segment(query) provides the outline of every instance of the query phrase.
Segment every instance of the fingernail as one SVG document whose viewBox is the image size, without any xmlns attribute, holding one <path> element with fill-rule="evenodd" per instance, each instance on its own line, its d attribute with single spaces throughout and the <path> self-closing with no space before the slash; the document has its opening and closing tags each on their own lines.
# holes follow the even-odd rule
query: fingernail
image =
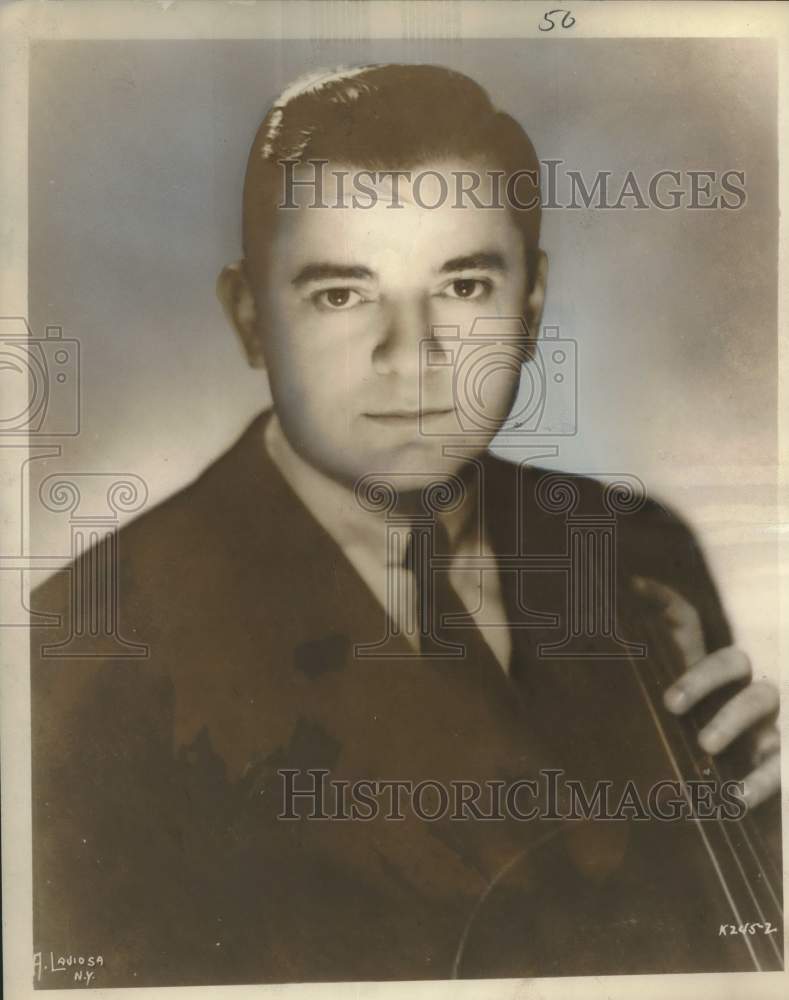
<svg viewBox="0 0 789 1000">
<path fill-rule="evenodd" d="M 746 779 L 738 783 L 739 787 L 735 790 L 737 795 L 747 810 L 751 810 L 758 801 L 756 791 L 750 782 Z"/>
<path fill-rule="evenodd" d="M 687 692 L 681 688 L 671 688 L 665 692 L 664 701 L 668 709 L 674 712 L 681 712 L 687 707 L 688 699 Z"/>
<path fill-rule="evenodd" d="M 722 748 L 723 742 L 723 735 L 721 731 L 714 727 L 707 727 L 699 735 L 699 741 L 704 749 L 710 753 L 716 753 Z"/>
</svg>

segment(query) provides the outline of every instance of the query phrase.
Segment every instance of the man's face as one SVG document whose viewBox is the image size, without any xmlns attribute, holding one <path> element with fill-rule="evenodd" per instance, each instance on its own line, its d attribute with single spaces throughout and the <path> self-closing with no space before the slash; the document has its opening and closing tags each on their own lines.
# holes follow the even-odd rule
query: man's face
<svg viewBox="0 0 789 1000">
<path fill-rule="evenodd" d="M 367 472 L 407 473 L 426 478 L 451 473 L 487 446 L 508 414 L 517 392 L 524 333 L 516 318 L 523 316 L 527 287 L 527 271 L 522 237 L 507 208 L 476 208 L 467 200 L 457 208 L 452 172 L 475 169 L 469 162 L 452 163 L 427 164 L 413 171 L 439 170 L 447 179 L 450 195 L 439 205 L 441 190 L 437 178 L 423 179 L 415 201 L 412 184 L 401 178 L 396 196 L 390 180 L 377 185 L 373 208 L 352 207 L 353 187 L 346 176 L 344 201 L 332 171 L 354 171 L 349 165 L 329 164 L 324 175 L 324 206 L 312 208 L 313 192 L 297 188 L 298 209 L 280 210 L 266 273 L 248 275 L 256 305 L 257 323 L 276 410 L 290 444 L 311 464 L 344 483 L 352 483 Z M 481 318 L 493 319 L 494 336 L 471 335 L 474 323 Z M 484 205 L 487 199 L 484 180 L 478 194 Z"/>
</svg>

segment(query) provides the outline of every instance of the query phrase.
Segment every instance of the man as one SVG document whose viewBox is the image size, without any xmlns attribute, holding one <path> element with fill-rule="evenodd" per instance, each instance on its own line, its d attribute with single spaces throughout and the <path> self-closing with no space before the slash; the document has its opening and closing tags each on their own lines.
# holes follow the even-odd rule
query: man
<svg viewBox="0 0 789 1000">
<path fill-rule="evenodd" d="M 99 986 L 358 980 L 740 969 L 781 962 L 772 936 L 753 944 L 718 928 L 764 917 L 765 903 L 727 871 L 734 834 L 722 822 L 674 821 L 644 815 L 635 800 L 667 779 L 714 774 L 712 758 L 749 733 L 759 762 L 737 772 L 755 818 L 778 787 L 774 689 L 748 681 L 749 660 L 735 649 L 714 587 L 689 529 L 664 509 L 582 477 L 560 477 L 493 457 L 486 449 L 498 431 L 513 430 L 521 365 L 535 365 L 548 262 L 540 249 L 536 154 L 522 129 L 469 78 L 439 67 L 391 65 L 320 74 L 288 90 L 270 110 L 251 147 L 244 193 L 244 258 L 220 275 L 219 294 L 252 365 L 266 369 L 274 404 L 195 482 L 119 533 L 118 616 L 121 632 L 150 648 L 145 660 L 124 659 L 97 648 L 76 659 L 57 658 L 58 630 L 33 630 L 34 901 L 37 950 L 104 955 Z M 631 796 L 610 822 L 568 821 L 536 775 L 564 773 L 585 785 L 606 782 Z M 92 566 L 108 553 L 93 553 L 34 593 L 34 610 L 60 614 L 63 636 L 79 627 Z M 463 790 L 449 811 L 400 796 L 413 787 Z M 672 720 L 722 693 L 724 703 L 695 735 Z M 475 788 L 506 790 L 508 809 L 485 811 Z M 600 517 L 605 516 L 606 557 L 591 557 Z M 715 913 L 701 947 L 690 942 L 688 930 Z M 585 577 L 567 544 L 582 531 Z M 472 350 L 475 376 L 458 377 Z"/>
</svg>

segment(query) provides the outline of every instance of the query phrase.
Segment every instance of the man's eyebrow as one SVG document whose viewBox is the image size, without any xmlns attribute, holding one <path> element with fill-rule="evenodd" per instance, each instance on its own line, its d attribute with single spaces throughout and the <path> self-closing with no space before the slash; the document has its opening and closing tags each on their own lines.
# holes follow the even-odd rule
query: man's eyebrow
<svg viewBox="0 0 789 1000">
<path fill-rule="evenodd" d="M 503 255 L 496 251 L 481 251 L 468 255 L 455 257 L 446 261 L 440 268 L 440 272 L 444 273 L 465 270 L 482 269 L 502 271 L 508 270 Z"/>
<path fill-rule="evenodd" d="M 369 268 L 358 265 L 345 265 L 329 262 L 317 262 L 308 264 L 301 268 L 292 281 L 292 285 L 297 288 L 310 282 L 329 279 L 346 279 L 356 280 L 373 278 L 374 274 Z"/>
</svg>

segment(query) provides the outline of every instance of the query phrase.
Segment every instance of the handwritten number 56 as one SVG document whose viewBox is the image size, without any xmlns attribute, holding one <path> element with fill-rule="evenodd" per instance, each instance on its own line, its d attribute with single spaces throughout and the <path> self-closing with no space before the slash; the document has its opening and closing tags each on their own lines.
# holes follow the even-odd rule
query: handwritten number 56
<svg viewBox="0 0 789 1000">
<path fill-rule="evenodd" d="M 560 27 L 565 29 L 570 28 L 577 22 L 569 10 L 559 9 L 554 9 L 545 13 L 542 21 L 538 26 L 540 31 L 548 32 L 554 29 L 558 25 L 552 18 L 556 15 L 562 15 L 561 19 L 558 23 Z"/>
</svg>

